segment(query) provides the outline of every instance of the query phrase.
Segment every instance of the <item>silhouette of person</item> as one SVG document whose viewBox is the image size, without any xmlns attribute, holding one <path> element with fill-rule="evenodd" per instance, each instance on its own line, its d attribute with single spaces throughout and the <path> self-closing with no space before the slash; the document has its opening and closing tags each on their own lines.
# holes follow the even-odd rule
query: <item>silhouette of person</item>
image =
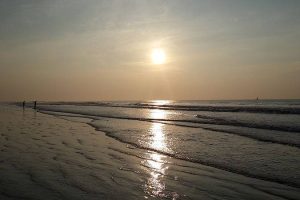
<svg viewBox="0 0 300 200">
<path fill-rule="evenodd" d="M 22 105 L 23 103 L 23 110 L 25 107 L 25 101 L 23 101 Z"/>
<path fill-rule="evenodd" d="M 34 109 L 36 109 L 37 103 L 37 101 L 34 101 Z"/>
</svg>

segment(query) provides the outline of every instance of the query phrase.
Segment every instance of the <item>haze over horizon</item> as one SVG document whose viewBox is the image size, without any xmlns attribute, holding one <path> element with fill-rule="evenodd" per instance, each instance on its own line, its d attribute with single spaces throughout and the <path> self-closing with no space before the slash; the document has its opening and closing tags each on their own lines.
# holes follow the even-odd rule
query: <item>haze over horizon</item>
<svg viewBox="0 0 300 200">
<path fill-rule="evenodd" d="M 205 0 L 197 1 L 161 0 L 95 1 L 97 0 L 33 1 L 0 0 L 0 101 L 41 100 L 57 101 L 66 100 L 103 100 L 188 99 L 253 99 L 257 97 L 264 99 L 300 99 L 300 1 L 292 0 L 281 1 L 277 0 L 228 1 Z"/>
</svg>

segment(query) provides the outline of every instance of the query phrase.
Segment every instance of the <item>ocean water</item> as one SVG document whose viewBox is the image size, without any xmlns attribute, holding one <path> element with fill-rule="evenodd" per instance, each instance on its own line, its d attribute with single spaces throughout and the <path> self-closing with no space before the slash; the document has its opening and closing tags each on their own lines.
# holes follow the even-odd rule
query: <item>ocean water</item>
<svg viewBox="0 0 300 200">
<path fill-rule="evenodd" d="M 250 177 L 279 183 L 299 188 L 300 182 L 300 100 L 271 100 L 227 101 L 158 101 L 101 102 L 43 102 L 38 104 L 38 111 L 54 115 L 88 118 L 87 123 L 95 128 L 104 132 L 109 136 L 119 141 L 133 145 L 138 148 L 152 150 L 176 158 L 217 168 Z"/>
</svg>

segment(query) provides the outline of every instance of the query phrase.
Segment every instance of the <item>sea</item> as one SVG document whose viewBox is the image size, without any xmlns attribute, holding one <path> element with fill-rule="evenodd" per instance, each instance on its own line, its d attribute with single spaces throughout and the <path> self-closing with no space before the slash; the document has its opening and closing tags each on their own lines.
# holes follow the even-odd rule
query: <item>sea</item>
<svg viewBox="0 0 300 200">
<path fill-rule="evenodd" d="M 87 123 L 96 129 L 117 140 L 134 146 L 138 148 L 150 150 L 176 158 L 213 167 L 253 178 L 275 182 L 298 188 L 300 187 L 300 100 L 258 100 L 236 100 L 186 101 L 159 100 L 143 101 L 102 101 L 80 102 L 38 102 L 38 108 L 39 112 L 60 116 L 64 116 L 85 119 Z"/>
</svg>

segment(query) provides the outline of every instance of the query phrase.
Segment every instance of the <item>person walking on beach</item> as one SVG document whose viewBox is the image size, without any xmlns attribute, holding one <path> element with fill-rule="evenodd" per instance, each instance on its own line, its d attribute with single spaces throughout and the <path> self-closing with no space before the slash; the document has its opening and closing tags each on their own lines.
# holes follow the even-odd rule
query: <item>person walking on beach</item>
<svg viewBox="0 0 300 200">
<path fill-rule="evenodd" d="M 34 101 L 34 109 L 36 110 L 37 101 Z"/>
<path fill-rule="evenodd" d="M 25 109 L 25 101 L 23 101 L 22 105 L 23 103 L 23 109 Z"/>
</svg>

